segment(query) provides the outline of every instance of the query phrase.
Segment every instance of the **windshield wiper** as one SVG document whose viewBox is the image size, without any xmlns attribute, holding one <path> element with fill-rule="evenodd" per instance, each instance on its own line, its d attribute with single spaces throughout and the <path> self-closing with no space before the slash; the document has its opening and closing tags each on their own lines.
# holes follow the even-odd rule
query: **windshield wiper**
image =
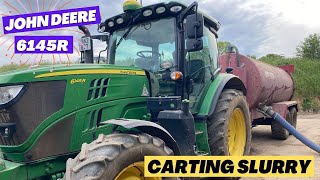
<svg viewBox="0 0 320 180">
<path fill-rule="evenodd" d="M 126 39 L 130 33 L 133 27 L 134 26 L 131 27 L 125 31 L 125 32 L 122 37 L 121 37 L 116 45 L 116 48 L 120 45 L 124 38 L 125 39 Z M 131 32 L 133 32 L 140 26 L 136 26 L 134 30 Z"/>
<path fill-rule="evenodd" d="M 133 26 L 129 28 L 128 27 L 134 22 L 135 22 L 136 19 L 140 16 L 141 12 L 138 14 L 133 18 L 131 20 L 126 27 L 127 28 L 128 28 L 124 33 L 117 44 L 116 43 L 116 48 L 120 45 L 124 38 L 125 39 L 126 39 L 131 31 L 133 27 Z M 140 26 L 137 26 L 134 31 L 139 27 Z"/>
</svg>

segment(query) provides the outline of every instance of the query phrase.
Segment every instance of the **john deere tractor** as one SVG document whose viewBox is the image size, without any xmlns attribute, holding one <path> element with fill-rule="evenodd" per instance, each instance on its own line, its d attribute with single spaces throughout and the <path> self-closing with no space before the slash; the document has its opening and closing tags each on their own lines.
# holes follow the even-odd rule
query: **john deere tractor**
<svg viewBox="0 0 320 180">
<path fill-rule="evenodd" d="M 2 155 L 0 162 L 0 179 L 76 179 L 143 179 L 143 166 L 144 156 L 151 155 L 169 156 L 174 155 L 223 155 L 240 156 L 249 154 L 251 139 L 251 122 L 247 103 L 245 99 L 246 90 L 242 81 L 231 73 L 220 73 L 218 62 L 217 35 L 220 25 L 218 21 L 199 11 L 197 2 L 188 7 L 178 2 L 161 3 L 143 7 L 134 0 L 128 0 L 124 5 L 124 13 L 108 19 L 99 25 L 100 35 L 91 35 L 86 27 L 80 27 L 86 34 L 87 43 L 83 50 L 81 64 L 46 66 L 0 74 L 0 104 L 1 108 L 0 125 L 0 139 Z M 107 44 L 107 62 L 94 63 L 92 39 L 99 39 Z"/>
</svg>

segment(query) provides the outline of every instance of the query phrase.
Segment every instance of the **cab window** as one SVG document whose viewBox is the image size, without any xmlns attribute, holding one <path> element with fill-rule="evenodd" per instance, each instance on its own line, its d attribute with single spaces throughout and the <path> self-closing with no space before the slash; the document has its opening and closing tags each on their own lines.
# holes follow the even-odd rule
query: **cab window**
<svg viewBox="0 0 320 180">
<path fill-rule="evenodd" d="M 203 49 L 199 51 L 187 53 L 187 64 L 189 71 L 188 73 L 191 78 L 193 82 L 192 88 L 192 92 L 189 96 L 192 112 L 194 113 L 198 112 L 200 104 L 197 102 L 201 102 L 205 95 L 205 93 L 210 84 L 213 74 L 218 67 L 218 57 L 217 42 L 214 33 L 210 31 L 209 27 L 204 27 L 204 36 L 202 37 L 203 43 Z"/>
</svg>

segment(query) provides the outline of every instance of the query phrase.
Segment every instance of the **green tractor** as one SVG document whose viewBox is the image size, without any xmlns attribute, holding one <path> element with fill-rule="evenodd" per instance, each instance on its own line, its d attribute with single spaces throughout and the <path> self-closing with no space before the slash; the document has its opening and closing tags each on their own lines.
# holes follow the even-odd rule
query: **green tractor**
<svg viewBox="0 0 320 180">
<path fill-rule="evenodd" d="M 196 2 L 188 7 L 178 2 L 162 3 L 142 7 L 134 0 L 128 0 L 124 7 L 125 13 L 109 18 L 99 25 L 100 35 L 91 36 L 87 28 L 80 27 L 86 34 L 87 41 L 81 56 L 84 63 L 70 66 L 45 66 L 0 74 L 0 104 L 1 108 L 0 125 L 0 139 L 2 155 L 0 162 L 0 179 L 56 179 L 63 178 L 68 180 L 89 179 L 143 179 L 143 167 L 144 156 L 151 155 L 161 156 L 180 155 L 205 155 L 240 156 L 249 154 L 251 141 L 251 123 L 248 105 L 245 98 L 246 89 L 242 81 L 236 76 L 230 73 L 221 73 L 218 61 L 217 35 L 220 25 L 218 21 L 200 12 Z M 92 43 L 92 39 L 99 39 L 106 43 L 108 51 L 106 64 L 94 63 Z"/>
</svg>

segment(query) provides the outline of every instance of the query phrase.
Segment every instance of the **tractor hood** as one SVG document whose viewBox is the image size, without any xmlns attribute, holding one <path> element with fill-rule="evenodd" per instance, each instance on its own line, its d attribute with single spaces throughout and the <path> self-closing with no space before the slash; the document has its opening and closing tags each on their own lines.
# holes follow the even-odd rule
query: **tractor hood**
<svg viewBox="0 0 320 180">
<path fill-rule="evenodd" d="M 48 66 L 42 66 L 34 68 L 18 70 L 0 73 L 0 84 L 9 84 L 40 81 L 45 81 L 49 79 L 52 80 L 53 78 L 60 79 L 63 77 L 73 75 L 73 76 L 80 75 L 91 75 L 100 74 L 107 75 L 105 74 L 122 75 L 132 75 L 143 76 L 145 75 L 145 71 L 141 69 L 133 67 L 128 67 L 109 65 L 82 64 L 78 64 L 76 65 L 72 65 L 68 66 L 64 65 Z"/>
<path fill-rule="evenodd" d="M 36 68 L 8 72 L 0 74 L 0 94 L 7 102 L 0 104 L 0 125 L 6 128 L 0 128 L 0 147 L 6 160 L 11 160 L 21 162 L 28 162 L 79 150 L 84 140 L 90 142 L 92 138 L 96 138 L 95 129 L 99 127 L 99 123 L 107 120 L 121 117 L 141 119 L 147 113 L 146 106 L 146 99 L 150 94 L 149 85 L 149 81 L 144 70 L 132 67 L 123 67 L 111 65 L 95 65 L 82 64 L 66 66 L 64 65 L 56 66 L 43 66 Z M 73 124 L 82 124 L 77 127 Z"/>
</svg>

